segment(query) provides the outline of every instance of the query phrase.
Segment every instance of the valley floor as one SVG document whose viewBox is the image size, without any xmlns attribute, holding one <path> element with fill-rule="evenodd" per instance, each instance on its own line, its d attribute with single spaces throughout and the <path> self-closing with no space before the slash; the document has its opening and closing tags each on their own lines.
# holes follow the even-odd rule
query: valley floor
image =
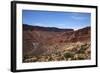
<svg viewBox="0 0 100 73">
<path fill-rule="evenodd" d="M 84 42 L 86 43 L 80 42 L 76 42 L 78 43 L 63 43 L 60 45 L 61 44 L 56 44 L 56 46 L 54 46 L 55 44 L 54 45 L 46 46 L 47 48 L 51 47 L 53 48 L 47 49 L 49 50 L 45 52 L 45 53 L 37 55 L 28 55 L 23 57 L 23 63 L 38 62 L 42 62 L 57 61 L 64 61 L 79 60 L 84 60 L 91 59 L 91 47 L 89 46 L 91 46 L 90 42 Z"/>
</svg>

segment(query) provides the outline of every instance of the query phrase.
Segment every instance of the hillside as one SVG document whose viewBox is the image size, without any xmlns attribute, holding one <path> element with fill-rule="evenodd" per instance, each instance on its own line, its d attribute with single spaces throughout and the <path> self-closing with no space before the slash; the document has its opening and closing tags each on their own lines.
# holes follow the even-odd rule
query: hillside
<svg viewBox="0 0 100 73">
<path fill-rule="evenodd" d="M 63 29 L 52 27 L 46 27 L 34 26 L 23 24 L 23 62 L 27 62 L 48 61 L 50 60 L 51 61 L 65 60 L 69 60 L 76 59 L 75 57 L 79 57 L 81 55 L 82 57 L 82 59 L 90 59 L 90 44 L 91 32 L 90 34 L 91 29 L 90 27 L 86 27 L 75 31 L 72 29 Z M 77 53 L 80 52 L 82 48 L 83 52 L 81 53 Z M 66 57 L 67 54 L 67 59 Z M 79 56 L 75 56 L 78 55 L 79 55 Z M 72 57 L 73 55 L 73 59 Z M 85 55 L 87 56 L 84 56 Z"/>
</svg>

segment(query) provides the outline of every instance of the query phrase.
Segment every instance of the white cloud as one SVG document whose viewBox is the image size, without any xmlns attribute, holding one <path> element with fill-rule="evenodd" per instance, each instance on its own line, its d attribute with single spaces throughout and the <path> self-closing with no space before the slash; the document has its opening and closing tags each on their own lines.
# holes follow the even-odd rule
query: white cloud
<svg viewBox="0 0 100 73">
<path fill-rule="evenodd" d="M 85 19 L 85 17 L 79 16 L 71 16 L 71 18 L 77 20 L 81 20 Z"/>
<path fill-rule="evenodd" d="M 82 20 L 87 18 L 82 14 L 78 13 L 71 13 L 71 15 L 70 15 L 72 19 L 78 20 Z"/>
</svg>

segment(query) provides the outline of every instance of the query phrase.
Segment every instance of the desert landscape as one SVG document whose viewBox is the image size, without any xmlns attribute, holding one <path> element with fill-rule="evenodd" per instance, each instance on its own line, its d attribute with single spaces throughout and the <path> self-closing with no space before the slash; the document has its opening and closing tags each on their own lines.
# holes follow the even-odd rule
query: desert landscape
<svg viewBox="0 0 100 73">
<path fill-rule="evenodd" d="M 37 62 L 41 62 L 58 61 L 65 61 L 80 60 L 84 60 L 91 59 L 91 28 L 90 26 L 84 27 L 80 29 L 75 30 L 73 29 L 68 28 L 64 29 L 53 27 L 47 27 L 35 26 L 24 24 L 23 25 L 23 60 L 22 58 L 23 63 Z"/>
</svg>

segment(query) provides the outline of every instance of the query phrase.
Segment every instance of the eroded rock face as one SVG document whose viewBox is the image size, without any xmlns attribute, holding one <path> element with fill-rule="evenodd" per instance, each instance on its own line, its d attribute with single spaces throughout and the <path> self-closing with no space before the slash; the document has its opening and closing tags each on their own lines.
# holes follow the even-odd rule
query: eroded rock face
<svg viewBox="0 0 100 73">
<path fill-rule="evenodd" d="M 84 44 L 88 43 L 90 44 L 91 35 L 90 30 L 91 32 L 91 28 L 89 27 L 85 27 L 85 28 L 74 31 L 73 29 L 62 29 L 50 27 L 46 27 L 32 26 L 24 24 L 23 25 L 23 58 L 27 56 L 34 56 L 45 55 L 49 55 L 55 53 L 57 52 L 55 51 L 61 52 L 65 51 L 70 47 L 72 47 L 67 45 L 71 44 L 70 45 L 74 44 L 74 46 L 72 46 L 76 49 L 79 48 L 80 45 L 78 44 L 76 48 L 76 43 L 78 42 L 82 43 L 86 43 Z M 69 48 L 71 49 L 73 49 L 73 48 Z M 66 46 L 66 50 L 65 48 Z"/>
</svg>

